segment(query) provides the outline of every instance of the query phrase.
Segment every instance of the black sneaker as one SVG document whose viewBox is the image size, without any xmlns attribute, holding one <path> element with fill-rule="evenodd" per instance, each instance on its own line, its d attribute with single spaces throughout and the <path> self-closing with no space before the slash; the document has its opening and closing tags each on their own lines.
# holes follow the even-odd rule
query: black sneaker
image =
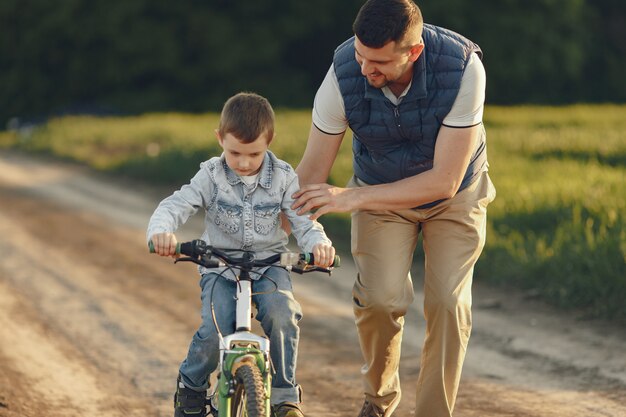
<svg viewBox="0 0 626 417">
<path fill-rule="evenodd" d="M 272 417 L 305 417 L 299 405 L 295 403 L 288 402 L 285 402 L 272 406 Z"/>
<path fill-rule="evenodd" d="M 207 417 L 206 402 L 207 391 L 196 391 L 184 386 L 179 375 L 177 382 L 177 388 L 174 397 L 174 402 L 175 412 L 174 417 Z"/>
</svg>

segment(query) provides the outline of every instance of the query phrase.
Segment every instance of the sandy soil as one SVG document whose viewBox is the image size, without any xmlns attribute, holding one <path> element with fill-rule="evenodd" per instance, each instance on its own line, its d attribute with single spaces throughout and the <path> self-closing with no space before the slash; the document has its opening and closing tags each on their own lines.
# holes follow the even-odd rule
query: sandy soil
<svg viewBox="0 0 626 417">
<path fill-rule="evenodd" d="M 147 416 L 171 416 L 173 387 L 179 363 L 199 322 L 199 290 L 194 267 L 147 254 L 144 240 L 145 226 L 154 207 L 169 191 L 113 180 L 72 165 L 0 151 L 0 383 L 0 417 Z M 582 319 L 575 314 L 558 312 L 529 297 L 476 284 L 474 290 L 474 327 L 455 413 L 456 417 L 565 417 L 626 416 L 626 329 L 605 323 Z M 330 277 L 320 274 L 293 277 L 297 295 L 304 308 L 298 375 L 304 390 L 306 415 L 329 417 L 356 416 L 362 402 L 359 372 L 361 359 L 352 318 L 350 290 L 355 272 L 348 256 L 343 256 L 343 266 Z M 402 358 L 403 401 L 394 416 L 411 416 L 424 327 L 419 294 L 408 317 Z M 180 234 L 184 238 L 192 238 L 199 219 L 193 219 Z M 415 286 L 420 287 L 418 270 Z"/>
</svg>

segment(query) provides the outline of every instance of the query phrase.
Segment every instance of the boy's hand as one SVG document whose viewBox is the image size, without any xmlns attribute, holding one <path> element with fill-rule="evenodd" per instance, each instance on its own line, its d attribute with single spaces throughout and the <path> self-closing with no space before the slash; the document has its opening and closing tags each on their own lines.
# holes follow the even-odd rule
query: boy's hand
<svg viewBox="0 0 626 417">
<path fill-rule="evenodd" d="M 175 258 L 179 256 L 176 253 L 177 239 L 173 233 L 158 233 L 151 236 L 151 240 L 154 246 L 155 252 L 156 253 L 161 256 L 170 256 Z"/>
<path fill-rule="evenodd" d="M 312 251 L 314 258 L 314 264 L 317 266 L 324 267 L 324 268 L 328 267 L 333 263 L 335 255 L 335 248 L 331 245 L 323 243 L 318 243 L 313 247 Z"/>
</svg>

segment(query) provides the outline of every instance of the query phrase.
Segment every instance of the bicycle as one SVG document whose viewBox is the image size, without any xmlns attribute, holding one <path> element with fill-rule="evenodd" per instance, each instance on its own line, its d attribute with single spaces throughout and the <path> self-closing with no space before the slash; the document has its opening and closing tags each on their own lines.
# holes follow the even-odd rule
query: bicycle
<svg viewBox="0 0 626 417">
<path fill-rule="evenodd" d="M 237 280 L 236 323 L 235 332 L 226 336 L 222 336 L 213 313 L 213 322 L 218 332 L 220 351 L 220 359 L 218 370 L 217 382 L 207 396 L 206 404 L 209 408 L 209 413 L 215 417 L 270 417 L 271 408 L 270 403 L 272 364 L 271 365 L 269 339 L 264 335 L 257 335 L 251 331 L 252 305 L 252 281 L 250 274 L 255 267 L 275 266 L 284 268 L 288 271 L 302 274 L 316 271 L 331 274 L 332 269 L 340 266 L 340 257 L 336 256 L 330 268 L 323 268 L 313 265 L 314 261 L 313 255 L 309 253 L 284 252 L 262 259 L 255 259 L 255 253 L 250 251 L 221 249 L 208 245 L 203 240 L 194 240 L 190 242 L 178 243 L 175 253 L 185 255 L 174 262 L 192 262 L 207 268 L 229 267 L 240 271 L 235 275 Z M 232 252 L 241 253 L 241 257 L 233 257 Z M 154 253 L 154 247 L 150 241 L 150 251 Z M 211 311 L 213 312 L 213 303 L 211 299 Z"/>
</svg>

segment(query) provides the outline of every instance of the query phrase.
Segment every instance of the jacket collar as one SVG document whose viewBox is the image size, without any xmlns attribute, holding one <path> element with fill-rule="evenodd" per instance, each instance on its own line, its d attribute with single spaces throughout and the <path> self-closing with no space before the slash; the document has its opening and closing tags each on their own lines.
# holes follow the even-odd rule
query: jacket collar
<svg viewBox="0 0 626 417">
<path fill-rule="evenodd" d="M 272 158 L 273 154 L 268 150 L 265 155 L 261 168 L 259 172 L 258 183 L 262 187 L 267 189 L 271 188 L 272 180 L 273 162 Z M 227 164 L 223 153 L 220 158 L 226 179 L 229 185 L 233 186 L 240 183 L 244 183 L 239 175 L 237 175 Z"/>
</svg>

